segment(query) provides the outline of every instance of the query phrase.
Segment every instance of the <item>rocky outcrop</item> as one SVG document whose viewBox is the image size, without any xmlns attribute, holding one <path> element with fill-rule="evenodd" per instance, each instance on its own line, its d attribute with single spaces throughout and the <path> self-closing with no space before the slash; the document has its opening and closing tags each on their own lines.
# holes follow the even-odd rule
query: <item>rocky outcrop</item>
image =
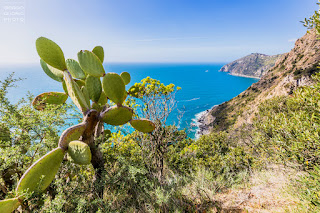
<svg viewBox="0 0 320 213">
<path fill-rule="evenodd" d="M 229 127 L 237 128 L 246 123 L 251 123 L 260 104 L 266 100 L 277 96 L 288 95 L 292 93 L 298 87 L 312 84 L 311 75 L 318 71 L 318 65 L 320 61 L 320 40 L 318 40 L 314 29 L 296 41 L 295 46 L 289 53 L 283 54 L 273 67 L 256 83 L 255 83 L 246 90 L 231 100 L 219 105 L 208 111 L 201 120 L 202 120 L 202 128 L 205 128 L 207 132 L 212 131 L 226 130 L 231 128 Z"/>
<path fill-rule="evenodd" d="M 270 56 L 268 55 L 257 53 L 253 53 L 249 55 L 234 61 L 230 63 L 223 66 L 220 70 L 222 72 L 228 72 L 232 75 L 248 77 L 253 77 L 260 78 L 265 74 L 267 73 L 269 69 L 273 67 L 278 59 L 282 56 L 281 54 L 277 55 Z"/>
</svg>

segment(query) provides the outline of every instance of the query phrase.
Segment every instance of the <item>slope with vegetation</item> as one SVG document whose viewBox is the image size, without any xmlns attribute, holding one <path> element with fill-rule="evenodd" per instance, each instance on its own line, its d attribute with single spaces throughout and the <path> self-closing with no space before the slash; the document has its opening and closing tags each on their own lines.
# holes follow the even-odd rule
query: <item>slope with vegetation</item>
<svg viewBox="0 0 320 213">
<path fill-rule="evenodd" d="M 59 144 L 68 146 L 68 153 L 59 164 L 60 168 L 56 171 L 42 169 L 41 164 L 47 165 L 54 162 L 43 161 L 43 155 L 50 157 L 59 140 L 60 128 L 73 126 L 66 118 L 75 117 L 81 119 L 83 115 L 74 110 L 74 106 L 63 102 L 65 98 L 43 96 L 33 99 L 32 95 L 13 105 L 8 99 L 8 90 L 20 81 L 11 75 L 1 82 L 0 93 L 0 212 L 169 212 L 320 212 L 320 169 L 319 165 L 320 141 L 320 77 L 317 66 L 320 59 L 319 49 L 320 41 L 316 39 L 320 30 L 319 13 L 306 23 L 316 28 L 297 41 L 294 49 L 289 53 L 284 55 L 272 69 L 257 83 L 235 98 L 210 111 L 215 120 L 211 125 L 212 132 L 195 140 L 188 138 L 185 131 L 166 124 L 167 117 L 175 106 L 174 96 L 178 88 L 172 84 L 166 85 L 148 77 L 137 83 L 126 93 L 122 90 L 108 95 L 116 104 L 113 109 L 119 107 L 131 107 L 140 115 L 150 120 L 155 124 L 151 131 L 135 126 L 143 132 L 131 129 L 126 125 L 122 126 L 102 125 L 113 129 L 112 134 L 108 131 L 91 131 L 92 140 L 88 142 L 83 135 L 76 135 L 84 143 L 94 142 L 94 146 L 81 145 L 79 149 L 85 148 L 86 153 L 79 153 L 69 144 Z M 78 98 L 86 93 L 84 89 L 75 92 L 73 88 L 77 88 L 77 79 L 65 78 L 69 83 L 66 92 L 81 110 L 83 106 L 98 107 L 98 111 L 106 110 L 96 103 L 96 87 L 91 87 L 92 94 L 81 99 Z M 99 150 L 100 163 L 98 169 L 94 164 L 95 160 L 88 161 L 88 149 L 90 153 Z M 23 184 L 24 190 L 16 190 L 27 175 L 22 174 L 31 174 L 37 181 L 30 178 Z M 106 123 L 120 121 L 112 116 Z M 126 76 L 120 76 L 120 82 L 124 83 Z M 50 76 L 59 80 L 43 66 Z M 87 164 L 78 163 L 85 158 Z M 84 115 L 91 111 L 84 110 Z M 69 137 L 63 133 L 64 139 Z"/>
<path fill-rule="evenodd" d="M 320 42 L 317 38 L 316 31 L 311 29 L 306 35 L 296 41 L 295 47 L 290 52 L 283 55 L 277 62 L 273 68 L 256 83 L 255 83 L 246 90 L 234 98 L 212 109 L 206 116 L 208 116 L 207 123 L 204 123 L 204 128 L 212 130 L 225 130 L 234 127 L 238 128 L 245 123 L 251 123 L 254 116 L 258 109 L 258 106 L 266 100 L 277 96 L 293 94 L 291 93 L 300 86 L 311 85 L 311 75 L 318 71 L 317 67 L 320 60 L 320 56 L 319 52 Z"/>
<path fill-rule="evenodd" d="M 246 56 L 242 58 L 236 60 L 223 66 L 220 70 L 222 72 L 228 72 L 232 75 L 248 77 L 251 77 L 260 78 L 268 72 L 275 64 L 278 59 L 282 56 L 281 54 L 277 55 L 273 55 L 271 56 L 259 53 L 253 53 L 251 54 Z"/>
</svg>

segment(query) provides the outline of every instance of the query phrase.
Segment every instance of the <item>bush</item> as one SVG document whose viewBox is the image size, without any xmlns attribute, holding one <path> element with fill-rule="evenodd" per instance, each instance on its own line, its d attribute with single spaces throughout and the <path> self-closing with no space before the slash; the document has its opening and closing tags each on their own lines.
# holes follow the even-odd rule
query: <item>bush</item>
<svg viewBox="0 0 320 213">
<path fill-rule="evenodd" d="M 255 149 L 260 150 L 256 152 L 262 153 L 262 158 L 267 158 L 273 161 L 282 162 L 286 164 L 298 163 L 305 170 L 312 168 L 315 164 L 319 163 L 320 143 L 320 110 L 319 112 L 320 104 L 320 96 L 319 92 L 320 88 L 320 75 L 318 74 L 313 78 L 317 83 L 313 86 L 301 88 L 295 91 L 291 97 L 282 97 L 269 100 L 260 106 L 259 113 L 254 125 L 256 129 L 255 142 Z"/>
</svg>

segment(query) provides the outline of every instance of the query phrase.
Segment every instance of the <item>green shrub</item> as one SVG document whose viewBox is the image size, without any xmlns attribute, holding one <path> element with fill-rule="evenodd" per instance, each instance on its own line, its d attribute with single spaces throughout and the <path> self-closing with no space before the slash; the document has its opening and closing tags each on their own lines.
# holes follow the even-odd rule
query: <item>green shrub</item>
<svg viewBox="0 0 320 213">
<path fill-rule="evenodd" d="M 320 132 L 319 128 L 320 124 L 320 101 L 319 103 L 320 98 L 319 89 L 320 91 L 319 74 L 314 77 L 316 84 L 312 86 L 301 88 L 295 91 L 293 95 L 289 97 L 279 97 L 267 101 L 260 106 L 259 113 L 254 125 L 255 127 L 255 149 L 259 150 L 258 152 L 262 153 L 262 158 L 268 158 L 279 162 L 290 163 L 297 163 L 304 169 L 312 168 L 317 163 L 319 163 L 320 143 Z"/>
</svg>

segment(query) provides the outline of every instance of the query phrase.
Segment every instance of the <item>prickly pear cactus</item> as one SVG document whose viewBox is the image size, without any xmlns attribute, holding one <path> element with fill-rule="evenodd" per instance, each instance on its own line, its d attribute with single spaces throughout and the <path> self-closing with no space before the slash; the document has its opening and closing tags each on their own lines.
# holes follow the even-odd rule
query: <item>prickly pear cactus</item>
<svg viewBox="0 0 320 213">
<path fill-rule="evenodd" d="M 78 54 L 78 61 L 71 59 L 66 60 L 62 50 L 54 41 L 40 36 L 36 41 L 36 48 L 40 58 L 40 63 L 43 70 L 48 76 L 54 80 L 62 83 L 62 87 L 65 92 L 49 92 L 38 95 L 33 101 L 33 105 L 36 110 L 46 110 L 46 104 L 60 105 L 64 104 L 69 97 L 83 114 L 83 121 L 80 123 L 67 129 L 62 133 L 57 147 L 42 157 L 32 165 L 23 175 L 17 185 L 15 198 L 0 201 L 0 212 L 8 213 L 14 211 L 25 200 L 24 193 L 43 192 L 47 188 L 54 179 L 64 158 L 66 153 L 68 153 L 69 159 L 74 163 L 82 165 L 92 164 L 95 169 L 97 165 L 101 165 L 101 162 L 96 162 L 99 160 L 98 147 L 95 143 L 95 136 L 102 133 L 106 138 L 110 138 L 112 134 L 110 130 L 104 130 L 104 124 L 115 125 L 115 126 L 122 125 L 129 123 L 137 130 L 144 133 L 150 133 L 156 128 L 152 121 L 145 119 L 132 119 L 137 116 L 131 108 L 123 105 L 128 94 L 134 97 L 138 97 L 136 93 L 141 91 L 141 87 L 133 86 L 127 92 L 126 87 L 131 81 L 131 75 L 127 72 L 122 72 L 120 75 L 115 73 L 106 73 L 103 65 L 104 57 L 104 52 L 102 46 L 96 46 L 92 51 L 86 50 L 81 50 Z"/>
</svg>

